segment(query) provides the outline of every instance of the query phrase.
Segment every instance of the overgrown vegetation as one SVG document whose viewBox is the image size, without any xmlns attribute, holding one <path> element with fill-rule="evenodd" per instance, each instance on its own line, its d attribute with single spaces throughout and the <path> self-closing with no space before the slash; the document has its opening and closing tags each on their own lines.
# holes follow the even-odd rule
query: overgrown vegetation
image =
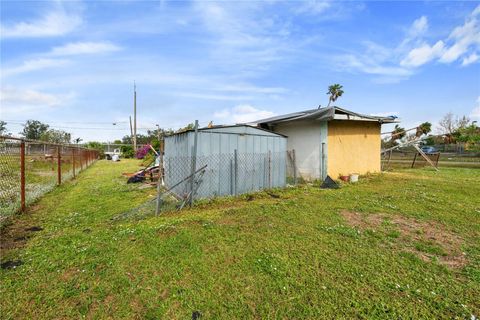
<svg viewBox="0 0 480 320">
<path fill-rule="evenodd" d="M 192 209 L 139 220 L 110 220 L 115 216 L 137 206 L 155 193 L 154 189 L 140 189 L 138 185 L 127 185 L 121 173 L 134 171 L 139 167 L 136 159 L 117 162 L 98 161 L 75 180 L 51 192 L 26 214 L 20 216 L 2 234 L 2 261 L 22 261 L 23 265 L 0 271 L 2 317 L 6 319 L 29 318 L 103 318 L 128 319 L 191 318 L 194 311 L 206 318 L 378 318 L 469 318 L 480 315 L 480 205 L 478 201 L 480 170 L 444 168 L 437 173 L 429 169 L 406 170 L 362 178 L 358 184 L 344 185 L 340 190 L 322 190 L 315 186 L 304 186 L 221 199 L 202 201 Z M 444 263 L 452 253 L 461 255 L 463 263 L 451 265 Z M 36 233 L 25 230 L 34 226 L 44 228 Z"/>
</svg>

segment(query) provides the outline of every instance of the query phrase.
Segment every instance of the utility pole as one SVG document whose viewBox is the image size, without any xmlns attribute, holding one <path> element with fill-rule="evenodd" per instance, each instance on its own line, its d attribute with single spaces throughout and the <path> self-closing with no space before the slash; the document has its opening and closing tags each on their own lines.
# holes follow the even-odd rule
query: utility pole
<svg viewBox="0 0 480 320">
<path fill-rule="evenodd" d="M 131 116 L 129 116 L 130 130 L 131 136 L 130 134 L 131 142 L 133 145 L 133 136 L 132 121 Z"/>
<path fill-rule="evenodd" d="M 157 130 L 157 138 L 160 144 L 160 129 L 159 124 L 156 124 Z"/>
<path fill-rule="evenodd" d="M 136 154 L 137 148 L 137 128 L 136 111 L 136 85 L 134 80 L 134 122 L 133 135 L 133 139 L 134 151 Z"/>
</svg>

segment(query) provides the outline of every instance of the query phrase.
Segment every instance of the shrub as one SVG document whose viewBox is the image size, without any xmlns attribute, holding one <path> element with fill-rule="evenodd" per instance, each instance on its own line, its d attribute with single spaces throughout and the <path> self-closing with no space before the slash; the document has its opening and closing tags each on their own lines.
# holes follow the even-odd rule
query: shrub
<svg viewBox="0 0 480 320">
<path fill-rule="evenodd" d="M 132 146 L 121 146 L 122 157 L 123 156 L 125 158 L 133 158 L 135 156 L 134 151 Z"/>
</svg>

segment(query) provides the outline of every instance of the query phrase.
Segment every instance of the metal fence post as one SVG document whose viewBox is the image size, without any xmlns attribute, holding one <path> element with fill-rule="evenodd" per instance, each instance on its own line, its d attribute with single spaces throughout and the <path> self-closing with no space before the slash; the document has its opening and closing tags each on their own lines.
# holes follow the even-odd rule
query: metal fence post
<svg viewBox="0 0 480 320">
<path fill-rule="evenodd" d="M 50 154 L 51 158 L 51 170 L 52 172 L 55 171 L 55 165 L 54 156 L 54 152 L 52 152 L 51 156 Z M 51 151 L 53 151 L 53 148 L 50 148 Z"/>
<path fill-rule="evenodd" d="M 26 208 L 26 204 L 25 185 L 25 141 L 21 139 L 20 148 L 21 148 L 20 153 L 20 184 L 21 204 L 21 211 L 24 212 Z"/>
<path fill-rule="evenodd" d="M 322 143 L 321 148 L 321 154 L 322 160 L 321 177 L 322 181 L 326 178 L 325 175 L 326 175 L 325 164 L 325 143 Z"/>
<path fill-rule="evenodd" d="M 61 173 L 61 147 L 59 146 L 57 146 L 57 182 L 59 186 L 61 183 L 61 178 L 62 180 Z"/>
<path fill-rule="evenodd" d="M 194 135 L 194 143 L 192 147 L 192 155 L 191 174 L 192 176 L 190 182 L 190 194 L 189 205 L 191 206 L 193 205 L 194 189 L 195 176 L 196 166 L 197 151 L 198 135 L 198 120 L 195 120 Z"/>
<path fill-rule="evenodd" d="M 294 185 L 298 184 L 297 183 L 297 175 L 296 164 L 296 160 L 295 149 L 293 149 L 292 152 L 293 171 L 294 179 Z"/>
<path fill-rule="evenodd" d="M 238 156 L 238 152 L 236 148 L 234 151 L 234 195 L 236 196 L 238 192 Z"/>
<path fill-rule="evenodd" d="M 230 194 L 233 195 L 234 193 L 234 168 L 233 161 L 234 160 L 230 159 Z"/>
<path fill-rule="evenodd" d="M 163 167 L 159 166 L 159 176 L 157 182 L 157 193 L 156 206 L 155 215 L 158 216 L 160 211 L 160 208 L 162 204 L 161 193 L 161 172 L 162 168 Z"/>
<path fill-rule="evenodd" d="M 77 177 L 76 176 L 75 169 L 75 148 L 71 148 L 72 158 L 72 164 L 73 178 Z"/>
<path fill-rule="evenodd" d="M 80 149 L 79 152 L 80 169 L 82 172 L 83 170 L 83 160 L 82 162 L 83 154 L 84 150 L 82 149 Z"/>
<path fill-rule="evenodd" d="M 271 188 L 272 187 L 271 170 L 271 150 L 268 150 L 268 188 Z"/>
</svg>

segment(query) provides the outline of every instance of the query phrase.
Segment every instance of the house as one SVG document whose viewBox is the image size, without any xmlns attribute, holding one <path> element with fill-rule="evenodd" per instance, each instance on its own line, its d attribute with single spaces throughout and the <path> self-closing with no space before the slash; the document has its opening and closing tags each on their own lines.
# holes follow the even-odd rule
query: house
<svg viewBox="0 0 480 320">
<path fill-rule="evenodd" d="M 188 183 L 176 184 L 192 173 L 192 160 L 195 159 L 195 165 L 197 169 L 206 166 L 201 182 L 195 194 L 197 198 L 205 198 L 226 195 L 234 195 L 274 187 L 284 187 L 286 183 L 286 150 L 287 140 L 285 136 L 260 128 L 244 125 L 232 125 L 228 126 L 215 126 L 198 129 L 196 153 L 194 149 L 195 139 L 195 130 L 190 130 L 165 137 L 164 162 L 165 175 L 164 180 L 167 188 L 174 187 L 173 192 L 181 197 L 188 193 L 191 187 Z"/>
<path fill-rule="evenodd" d="M 371 172 L 379 172 L 381 168 L 381 124 L 397 122 L 394 116 L 388 117 L 382 117 L 359 114 L 339 107 L 328 107 L 297 112 L 273 117 L 257 121 L 250 124 L 287 136 L 287 150 L 295 150 L 295 160 L 298 174 L 306 180 L 323 179 L 329 174 L 333 179 L 341 175 L 348 175 L 353 173 L 364 174 Z"/>
</svg>

